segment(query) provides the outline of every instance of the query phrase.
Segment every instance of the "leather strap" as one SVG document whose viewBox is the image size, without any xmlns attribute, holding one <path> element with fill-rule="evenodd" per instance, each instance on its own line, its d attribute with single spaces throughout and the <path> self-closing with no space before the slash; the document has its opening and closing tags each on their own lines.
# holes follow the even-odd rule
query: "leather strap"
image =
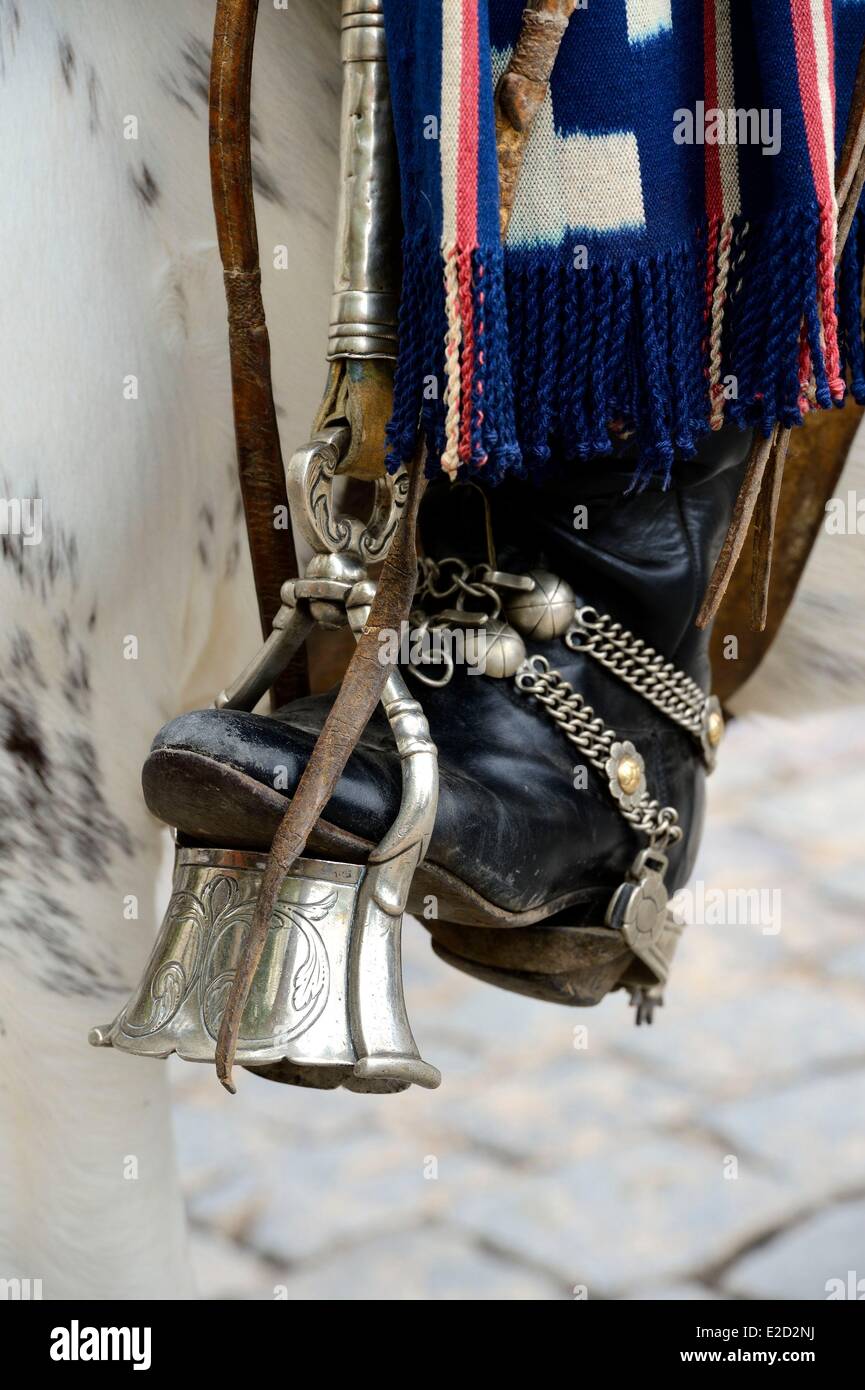
<svg viewBox="0 0 865 1390">
<path fill-rule="evenodd" d="M 764 630 L 767 621 L 773 547 L 785 464 L 792 432 L 790 427 L 776 424 L 769 438 L 755 437 L 747 470 L 732 519 L 696 621 L 698 627 L 705 628 L 717 614 L 743 549 L 748 531 L 756 512 L 752 573 L 751 624 L 758 631 Z M 836 172 L 836 194 L 838 205 L 835 264 L 840 263 L 865 180 L 865 49 L 862 45 L 844 143 Z"/>
<path fill-rule="evenodd" d="M 539 109 L 547 95 L 551 75 L 565 31 L 576 8 L 577 0 L 529 0 L 524 13 L 520 35 L 506 69 L 497 86 L 495 100 L 496 138 L 499 170 L 500 230 L 502 242 L 506 236 L 530 130 Z"/>
<path fill-rule="evenodd" d="M 382 661 L 381 630 L 398 631 L 409 613 L 417 578 L 416 527 L 419 504 L 425 487 L 423 453 L 419 450 L 412 462 L 408 495 L 402 519 L 384 563 L 368 620 L 334 702 L 286 812 L 276 831 L 250 927 L 247 931 L 221 1023 L 216 1049 L 216 1072 L 223 1086 L 233 1094 L 232 1070 L 243 1009 L 261 957 L 280 890 L 326 806 L 396 664 Z"/>
<path fill-rule="evenodd" d="M 354 478 L 372 481 L 383 476 L 385 469 L 385 431 L 392 412 L 394 369 L 393 361 L 386 359 L 339 359 L 331 362 L 325 392 L 313 426 L 313 434 L 319 433 L 328 427 L 344 423 L 350 430 L 349 446 L 337 472 Z"/>
<path fill-rule="evenodd" d="M 263 307 L 251 167 L 250 128 L 250 87 L 258 0 L 217 0 L 210 77 L 210 165 L 214 211 L 226 293 L 236 446 L 240 483 L 262 631 L 266 639 L 280 604 L 281 585 L 299 574 L 291 524 L 276 528 L 275 516 L 289 517 L 285 477 L 272 388 L 269 340 Z M 301 649 L 276 681 L 273 696 L 277 704 L 299 697 L 308 691 L 306 659 Z"/>
<path fill-rule="evenodd" d="M 777 514 L 776 535 L 784 540 L 774 553 L 765 627 L 761 629 L 749 620 L 753 601 L 752 568 L 756 518 L 718 613 L 711 641 L 711 662 L 713 689 L 725 706 L 758 668 L 778 634 L 797 589 L 814 543 L 824 527 L 826 502 L 835 494 L 854 437 L 865 415 L 865 409 L 850 400 L 843 410 L 814 412 L 805 429 L 795 430 L 791 438 Z M 730 660 L 724 645 L 730 635 L 737 636 L 737 660 Z"/>
</svg>

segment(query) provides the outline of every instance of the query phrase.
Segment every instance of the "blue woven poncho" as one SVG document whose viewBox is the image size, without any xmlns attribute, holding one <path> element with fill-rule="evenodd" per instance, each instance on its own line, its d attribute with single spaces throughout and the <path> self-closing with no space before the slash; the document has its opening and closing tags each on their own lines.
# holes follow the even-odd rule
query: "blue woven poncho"
<svg viewBox="0 0 865 1390">
<path fill-rule="evenodd" d="M 835 162 L 843 140 L 865 22 L 863 0 L 583 0 L 569 22 L 546 99 L 532 129 L 506 243 L 500 245 L 493 93 L 520 31 L 523 0 L 384 0 L 392 94 L 401 170 L 404 226 L 404 270 L 394 411 L 389 430 L 392 466 L 413 456 L 420 428 L 426 438 L 431 469 L 498 477 L 609 452 L 622 436 L 637 440 L 637 480 L 657 473 L 668 479 L 674 458 L 692 456 L 698 437 L 728 421 L 769 431 L 776 422 L 799 424 L 808 409 L 841 402 L 847 381 L 857 399 L 865 401 L 861 292 L 865 241 L 861 210 L 857 213 L 837 277 L 834 268 L 836 228 Z"/>
</svg>

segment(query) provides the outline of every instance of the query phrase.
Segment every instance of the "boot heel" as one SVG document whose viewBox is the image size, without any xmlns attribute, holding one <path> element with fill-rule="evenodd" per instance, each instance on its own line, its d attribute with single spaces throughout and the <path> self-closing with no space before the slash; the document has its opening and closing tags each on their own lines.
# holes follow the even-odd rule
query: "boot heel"
<svg viewBox="0 0 865 1390">
<path fill-rule="evenodd" d="M 465 926 L 443 922 L 423 922 L 431 934 L 434 953 L 453 967 L 482 981 L 532 998 L 579 1007 L 592 1007 L 614 990 L 627 988 L 637 1011 L 636 1022 L 651 1021 L 652 1008 L 663 1002 L 662 995 L 682 926 L 670 911 L 666 912 L 656 941 L 651 942 L 648 949 L 630 941 L 623 931 L 610 925 L 546 926 L 501 929 Z"/>
</svg>

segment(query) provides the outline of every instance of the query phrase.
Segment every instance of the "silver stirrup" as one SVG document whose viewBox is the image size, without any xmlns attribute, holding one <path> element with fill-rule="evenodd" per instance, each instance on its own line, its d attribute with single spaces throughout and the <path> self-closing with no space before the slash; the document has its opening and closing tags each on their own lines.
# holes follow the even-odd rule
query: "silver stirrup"
<svg viewBox="0 0 865 1390">
<path fill-rule="evenodd" d="M 236 1061 L 272 1079 L 307 1086 L 381 1092 L 440 1085 L 440 1072 L 421 1059 L 407 1019 L 401 969 L 401 926 L 412 877 L 426 850 L 435 820 L 438 792 L 437 754 L 421 707 L 396 672 L 386 684 L 381 700 L 402 760 L 402 800 L 396 820 L 363 865 L 300 858 L 284 885 L 241 1023 Z M 173 889 L 161 931 L 140 986 L 111 1026 L 92 1030 L 91 1042 L 147 1056 L 165 1057 L 174 1052 L 186 1060 L 213 1062 L 222 1015 L 260 885 L 267 856 L 228 848 L 194 848 L 177 845 Z M 385 556 L 407 496 L 405 472 L 377 483 L 373 514 L 366 525 L 334 511 L 332 485 L 349 432 L 340 426 L 324 432 L 294 455 L 287 474 L 292 513 L 314 551 L 303 578 L 283 585 L 283 603 L 263 650 L 216 701 L 217 707 L 251 711 L 317 622 L 329 627 L 348 624 L 358 638 L 367 622 L 375 588 L 365 566 Z"/>
<path fill-rule="evenodd" d="M 437 754 L 421 707 L 395 672 L 385 684 L 382 700 L 402 763 L 402 799 L 397 819 L 363 865 L 300 859 L 284 884 L 242 1018 L 236 1060 L 270 1078 L 307 1086 L 384 1092 L 440 1085 L 439 1071 L 421 1059 L 408 1022 L 403 991 L 400 947 L 402 919 L 413 875 L 425 853 L 435 820 L 438 792 Z M 260 886 L 265 857 L 228 848 L 177 847 L 172 898 L 141 985 L 112 1025 L 91 1031 L 92 1043 L 150 1056 L 213 1062 L 222 1015 Z M 342 0 L 343 103 L 339 216 L 329 359 L 393 357 L 396 339 L 392 225 L 397 195 L 381 0 Z M 334 476 L 351 443 L 347 425 L 326 428 L 294 455 L 286 473 L 291 517 L 313 551 L 303 579 L 286 581 L 271 633 L 259 654 L 215 703 L 217 707 L 251 711 L 317 624 L 363 632 L 376 589 L 366 567 L 384 559 L 407 500 L 406 470 L 376 481 L 372 515 L 366 523 L 337 513 L 333 499 Z"/>
</svg>

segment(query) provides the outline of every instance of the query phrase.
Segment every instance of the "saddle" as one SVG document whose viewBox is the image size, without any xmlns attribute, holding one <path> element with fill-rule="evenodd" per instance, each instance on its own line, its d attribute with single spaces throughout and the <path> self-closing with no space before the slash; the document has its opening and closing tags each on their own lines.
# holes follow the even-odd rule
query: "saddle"
<svg viewBox="0 0 865 1390">
<path fill-rule="evenodd" d="M 408 1021 L 399 948 L 404 913 L 435 897 L 441 912 L 429 927 L 439 956 L 483 980 L 536 997 L 585 1006 L 625 988 L 644 1022 L 660 1002 L 682 926 L 670 908 L 670 889 L 690 871 L 696 834 L 681 825 L 675 799 L 698 800 L 723 732 L 722 704 L 695 678 L 705 655 L 686 640 L 676 663 L 613 616 L 579 599 L 568 582 L 511 548 L 506 565 L 496 553 L 490 507 L 480 525 L 480 555 L 436 554 L 434 539 L 418 559 L 416 531 L 425 482 L 421 447 L 409 467 L 385 472 L 384 429 L 390 413 L 399 302 L 399 189 L 381 0 L 342 0 L 343 88 L 339 208 L 326 389 L 309 440 L 283 465 L 272 391 L 252 192 L 249 104 L 257 0 L 217 0 L 210 88 L 211 174 L 226 293 L 238 465 L 264 641 L 258 656 L 216 696 L 213 709 L 161 731 L 143 773 L 147 804 L 177 831 L 173 891 L 158 939 L 139 986 L 112 1024 L 92 1030 L 91 1042 L 142 1055 L 214 1062 L 221 1084 L 233 1092 L 232 1064 L 287 1084 L 381 1093 L 440 1084 L 440 1072 L 421 1056 Z M 613 863 L 607 848 L 624 823 L 640 847 L 625 869 L 599 873 L 590 890 L 546 892 L 515 883 L 505 906 L 484 895 L 481 868 L 461 865 L 445 844 L 426 860 L 434 834 L 489 806 L 447 743 L 449 715 L 436 688 L 418 699 L 409 668 L 430 688 L 448 684 L 454 669 L 441 676 L 381 639 L 405 630 L 422 639 L 460 632 L 488 678 L 478 704 L 511 740 L 517 767 L 526 700 L 547 723 L 536 739 L 568 740 L 545 758 L 560 782 L 576 747 L 604 785 L 606 800 L 592 810 L 599 865 Z M 706 459 L 699 485 L 679 502 L 682 515 L 702 516 L 729 497 L 732 519 L 697 623 L 705 628 L 724 601 L 722 631 L 756 630 L 734 677 L 739 685 L 757 668 L 794 592 L 847 438 L 809 476 L 811 524 L 785 559 L 767 627 L 768 584 L 789 430 L 755 442 L 741 474 L 738 458 Z M 523 33 L 496 92 L 502 235 L 506 233 L 525 146 L 576 0 L 531 0 Z M 356 648 L 336 695 L 322 706 L 309 703 L 304 643 L 315 627 L 352 633 Z M 620 708 L 639 730 L 646 712 L 664 724 L 651 757 L 595 710 L 569 677 L 568 660 L 597 681 L 626 687 Z M 865 128 L 863 78 L 839 168 L 839 185 L 858 200 Z M 354 815 L 328 819 L 336 791 L 362 765 Z M 366 521 L 344 511 L 340 499 L 350 481 L 372 487 Z M 510 844 L 507 814 L 499 820 L 498 844 L 477 853 L 492 876 Z M 748 536 L 753 556 L 752 590 L 729 581 Z M 650 498 L 638 503 L 642 528 L 665 525 Z M 546 644 L 560 643 L 570 654 L 559 671 Z M 677 791 L 668 803 L 648 785 L 654 778 Z M 254 713 L 269 691 L 277 716 Z M 309 555 L 300 574 L 294 532 Z M 280 508 L 295 528 L 272 525 Z M 496 504 L 508 537 L 508 507 Z M 687 776 L 668 773 L 671 755 Z"/>
</svg>

